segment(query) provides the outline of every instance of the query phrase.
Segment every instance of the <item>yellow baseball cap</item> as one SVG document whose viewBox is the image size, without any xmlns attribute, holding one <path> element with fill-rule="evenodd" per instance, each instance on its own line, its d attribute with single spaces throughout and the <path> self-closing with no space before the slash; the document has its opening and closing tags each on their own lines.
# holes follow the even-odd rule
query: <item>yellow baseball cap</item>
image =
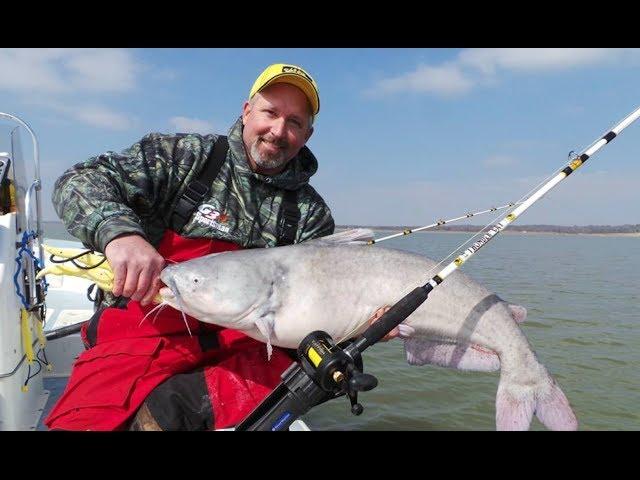
<svg viewBox="0 0 640 480">
<path fill-rule="evenodd" d="M 288 83 L 297 87 L 306 95 L 312 108 L 312 113 L 315 117 L 319 111 L 320 103 L 318 87 L 314 80 L 305 70 L 298 66 L 279 63 L 268 66 L 255 81 L 250 91 L 249 100 L 257 93 L 272 84 L 281 82 Z"/>
</svg>

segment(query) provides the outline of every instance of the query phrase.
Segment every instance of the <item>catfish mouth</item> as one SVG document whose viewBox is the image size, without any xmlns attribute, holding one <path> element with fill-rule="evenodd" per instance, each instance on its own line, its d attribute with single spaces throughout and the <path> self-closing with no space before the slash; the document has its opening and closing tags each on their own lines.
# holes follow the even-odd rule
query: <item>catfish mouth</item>
<svg viewBox="0 0 640 480">
<path fill-rule="evenodd" d="M 161 276 L 160 281 L 160 287 L 158 293 L 163 301 L 176 302 L 176 295 L 174 291 L 167 282 L 171 281 Z"/>
<path fill-rule="evenodd" d="M 159 289 L 159 293 L 163 300 L 163 301 L 168 303 L 175 308 L 185 313 L 185 310 L 183 300 L 180 292 L 175 281 L 171 277 L 163 281 L 164 286 Z"/>
<path fill-rule="evenodd" d="M 164 301 L 175 302 L 176 300 L 176 296 L 172 289 L 167 286 L 164 286 L 160 288 L 159 293 L 163 300 Z"/>
<path fill-rule="evenodd" d="M 180 296 L 180 293 L 175 282 L 172 275 L 168 271 L 170 266 L 164 268 L 160 275 L 160 286 L 158 294 L 162 297 L 163 301 L 172 302 L 175 304 Z"/>
<path fill-rule="evenodd" d="M 186 312 L 182 298 L 175 282 L 173 279 L 168 279 L 164 282 L 165 286 L 161 287 L 158 292 L 161 297 L 163 304 L 168 305 L 178 310 L 180 313 L 190 336 L 193 336 L 187 320 L 185 313 Z"/>
</svg>

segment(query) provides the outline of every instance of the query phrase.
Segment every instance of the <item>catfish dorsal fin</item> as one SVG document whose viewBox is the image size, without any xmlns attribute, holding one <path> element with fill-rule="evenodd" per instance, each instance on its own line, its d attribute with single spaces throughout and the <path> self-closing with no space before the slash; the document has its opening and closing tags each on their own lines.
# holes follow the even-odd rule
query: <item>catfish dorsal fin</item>
<svg viewBox="0 0 640 480">
<path fill-rule="evenodd" d="M 354 229 L 350 229 L 312 240 L 312 241 L 326 243 L 335 244 L 358 243 L 365 243 L 374 239 L 374 235 L 372 229 L 362 228 L 356 228 Z"/>
</svg>

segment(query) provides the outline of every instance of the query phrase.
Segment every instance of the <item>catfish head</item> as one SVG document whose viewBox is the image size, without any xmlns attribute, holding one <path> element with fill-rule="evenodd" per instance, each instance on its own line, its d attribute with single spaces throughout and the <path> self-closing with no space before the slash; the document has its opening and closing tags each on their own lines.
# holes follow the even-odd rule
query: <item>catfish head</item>
<svg viewBox="0 0 640 480">
<path fill-rule="evenodd" d="M 247 255 L 242 252 L 221 252 L 167 266 L 161 273 L 161 279 L 165 286 L 159 292 L 163 302 L 201 321 L 239 330 L 248 330 L 254 326 L 255 313 L 263 309 L 272 294 L 275 270 L 268 262 L 256 262 L 255 255 Z"/>
</svg>

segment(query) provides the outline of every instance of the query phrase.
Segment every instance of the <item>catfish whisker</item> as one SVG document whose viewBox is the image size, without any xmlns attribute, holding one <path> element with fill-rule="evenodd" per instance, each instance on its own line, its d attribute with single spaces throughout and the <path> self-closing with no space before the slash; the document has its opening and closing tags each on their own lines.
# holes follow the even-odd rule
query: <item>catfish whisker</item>
<svg viewBox="0 0 640 480">
<path fill-rule="evenodd" d="M 190 336 L 192 336 L 192 334 L 185 315 L 184 310 L 185 310 L 180 293 L 175 282 L 173 280 L 169 280 L 168 287 L 172 290 L 180 308 L 179 309 Z"/>
<path fill-rule="evenodd" d="M 168 306 L 169 304 L 163 301 L 161 304 L 159 304 L 161 307 L 156 313 L 151 321 L 154 325 L 158 316 L 164 307 Z"/>
<path fill-rule="evenodd" d="M 152 309 L 144 316 L 139 324 L 139 328 L 140 327 L 147 317 L 151 314 L 157 310 L 158 310 L 152 321 L 153 322 L 154 322 L 158 314 L 162 308 L 168 305 L 164 300 L 163 302 L 159 304 Z"/>
</svg>

